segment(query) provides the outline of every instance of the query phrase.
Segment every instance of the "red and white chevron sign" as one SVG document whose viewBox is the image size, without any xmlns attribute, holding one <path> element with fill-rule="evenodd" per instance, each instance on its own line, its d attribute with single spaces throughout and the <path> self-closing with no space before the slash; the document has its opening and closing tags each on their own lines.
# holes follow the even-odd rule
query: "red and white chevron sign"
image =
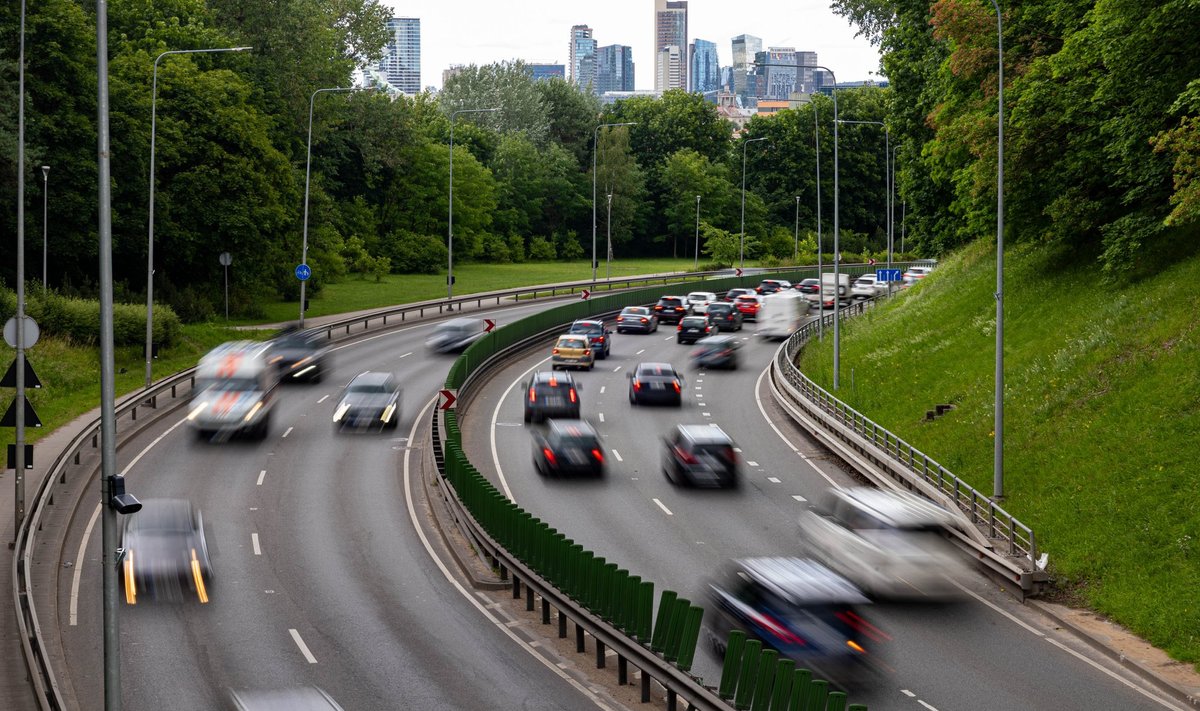
<svg viewBox="0 0 1200 711">
<path fill-rule="evenodd" d="M 582 289 L 580 293 L 580 295 L 581 299 L 585 300 L 589 298 L 590 296 L 590 291 L 587 289 Z"/>
</svg>

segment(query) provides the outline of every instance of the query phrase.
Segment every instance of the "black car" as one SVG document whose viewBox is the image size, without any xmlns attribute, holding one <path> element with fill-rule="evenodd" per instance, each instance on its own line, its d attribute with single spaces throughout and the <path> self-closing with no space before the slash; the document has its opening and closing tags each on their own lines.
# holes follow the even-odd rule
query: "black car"
<svg viewBox="0 0 1200 711">
<path fill-rule="evenodd" d="M 392 373 L 367 371 L 356 376 L 345 388 L 334 413 L 333 424 L 335 431 L 347 428 L 381 428 L 395 429 L 398 425 L 400 414 L 401 388 Z"/>
<path fill-rule="evenodd" d="M 755 290 L 760 295 L 765 295 L 792 288 L 791 282 L 785 280 L 771 279 L 763 279 Z"/>
<path fill-rule="evenodd" d="M 653 308 L 653 310 L 661 322 L 675 324 L 681 319 L 689 313 L 689 306 L 685 298 L 680 296 L 662 296 Z"/>
<path fill-rule="evenodd" d="M 304 330 L 285 331 L 272 339 L 267 357 L 269 362 L 277 367 L 281 383 L 303 380 L 314 382 L 320 382 L 329 365 L 328 361 L 329 345 L 324 331 Z"/>
<path fill-rule="evenodd" d="M 684 382 L 682 375 L 677 372 L 671 364 L 658 362 L 638 363 L 633 371 L 626 374 L 630 381 L 629 392 L 629 400 L 631 404 L 637 405 L 651 403 L 666 403 L 678 406 L 682 404 L 682 390 Z"/>
<path fill-rule="evenodd" d="M 743 326 L 743 314 L 730 302 L 717 302 L 709 305 L 706 315 L 709 322 L 714 328 L 720 331 L 740 331 Z"/>
<path fill-rule="evenodd" d="M 178 499 L 143 499 L 141 510 L 125 517 L 120 546 L 125 550 L 122 566 L 122 584 L 126 602 L 134 606 L 141 598 L 174 601 L 187 599 L 194 595 L 200 603 L 208 603 L 213 574 L 205 538 L 202 513 L 189 501 Z"/>
<path fill-rule="evenodd" d="M 691 355 L 692 366 L 699 368 L 713 368 L 736 369 L 738 364 L 738 357 L 737 352 L 741 344 L 735 337 L 730 336 L 714 335 L 697 341 Z"/>
<path fill-rule="evenodd" d="M 733 442 L 725 432 L 715 425 L 676 425 L 665 439 L 665 449 L 663 461 L 663 472 L 671 483 L 699 486 L 734 488 L 738 487 L 738 459 Z"/>
<path fill-rule="evenodd" d="M 657 331 L 659 320 L 657 315 L 649 307 L 637 306 L 630 306 L 624 308 L 616 318 L 617 328 L 618 333 L 634 332 L 643 333 L 649 333 Z"/>
<path fill-rule="evenodd" d="M 686 344 L 696 343 L 696 341 L 709 335 L 711 331 L 711 327 L 709 324 L 706 316 L 687 316 L 680 320 L 677 326 L 677 343 Z"/>
<path fill-rule="evenodd" d="M 580 418 L 580 409 L 579 386 L 569 372 L 548 372 L 540 371 L 534 373 L 529 382 L 525 384 L 524 422 L 539 422 L 549 417 L 560 417 L 574 419 Z"/>
<path fill-rule="evenodd" d="M 708 608 L 704 620 L 706 636 L 719 656 L 723 655 L 730 630 L 741 630 L 751 639 L 758 639 L 767 647 L 777 650 L 781 657 L 795 660 L 797 668 L 808 668 L 817 676 L 842 686 L 853 685 L 878 672 L 877 645 L 889 637 L 865 619 L 860 607 L 869 601 L 855 586 L 819 563 L 804 558 L 764 557 L 733 560 L 708 586 Z"/>
<path fill-rule="evenodd" d="M 733 288 L 727 291 L 723 298 L 724 301 L 729 302 L 735 302 L 738 296 L 747 295 L 757 295 L 756 289 L 750 288 L 736 287 L 738 288 Z"/>
<path fill-rule="evenodd" d="M 427 348 L 434 352 L 441 353 L 459 353 L 487 334 L 486 324 L 483 319 L 471 318 L 458 318 L 441 323 L 425 341 Z"/>
<path fill-rule="evenodd" d="M 806 294 L 817 294 L 820 290 L 820 281 L 815 278 L 806 278 L 794 286 L 795 289 Z"/>
<path fill-rule="evenodd" d="M 533 460 L 535 468 L 542 476 L 579 475 L 603 476 L 605 469 L 603 446 L 595 430 L 588 424 L 580 420 L 550 420 L 547 434 L 533 432 Z"/>
<path fill-rule="evenodd" d="M 601 320 L 575 320 L 568 330 L 568 334 L 580 334 L 587 335 L 594 354 L 597 359 L 609 357 L 611 349 L 611 332 Z"/>
</svg>

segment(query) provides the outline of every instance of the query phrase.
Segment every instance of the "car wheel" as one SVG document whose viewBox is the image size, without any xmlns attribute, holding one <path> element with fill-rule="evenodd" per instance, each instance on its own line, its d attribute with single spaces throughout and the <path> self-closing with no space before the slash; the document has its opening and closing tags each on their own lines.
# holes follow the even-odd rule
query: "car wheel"
<svg viewBox="0 0 1200 711">
<path fill-rule="evenodd" d="M 594 367 L 594 361 L 588 365 L 587 368 L 588 371 L 592 371 Z"/>
<path fill-rule="evenodd" d="M 634 393 L 631 389 L 629 393 L 629 401 L 631 405 L 638 405 L 636 397 Z"/>
<path fill-rule="evenodd" d="M 523 417 L 524 422 L 526 423 L 530 423 L 531 421 L 531 413 L 527 410 L 525 410 Z"/>
</svg>

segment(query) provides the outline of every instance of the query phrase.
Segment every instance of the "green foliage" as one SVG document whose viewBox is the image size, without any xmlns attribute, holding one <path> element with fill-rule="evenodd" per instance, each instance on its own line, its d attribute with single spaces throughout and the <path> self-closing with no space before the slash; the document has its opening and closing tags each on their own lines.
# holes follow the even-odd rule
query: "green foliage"
<svg viewBox="0 0 1200 711">
<path fill-rule="evenodd" d="M 738 234 L 728 232 L 702 221 L 700 227 L 701 241 L 704 246 L 702 251 L 716 262 L 724 264 L 739 264 L 743 244 Z M 745 251 L 747 255 L 753 254 L 757 246 L 757 241 L 751 236 L 747 235 L 744 244 Z"/>
<path fill-rule="evenodd" d="M 480 256 L 483 261 L 495 263 L 510 263 L 514 261 L 511 254 L 507 240 L 502 236 L 493 234 L 488 234 L 482 237 L 482 252 Z"/>
<path fill-rule="evenodd" d="M 525 240 L 521 235 L 517 234 L 510 234 L 506 241 L 511 261 L 518 263 L 526 261 Z"/>
<path fill-rule="evenodd" d="M 564 261 L 570 261 L 577 260 L 585 256 L 585 252 L 576 232 L 573 229 L 568 231 L 555 234 L 555 249 L 558 259 Z"/>
<path fill-rule="evenodd" d="M 545 139 L 549 129 L 549 121 L 541 93 L 533 81 L 530 73 L 524 62 L 518 60 L 511 62 L 501 62 L 480 66 L 472 64 L 458 69 L 446 82 L 438 100 L 448 118 L 456 110 L 500 108 L 500 112 L 460 114 L 455 123 L 474 123 L 501 132 L 520 131 L 537 144 Z"/>
<path fill-rule="evenodd" d="M 554 244 L 544 237 L 540 236 L 533 236 L 529 242 L 529 253 L 528 258 L 532 261 L 548 261 L 556 259 L 557 255 Z"/>
<path fill-rule="evenodd" d="M 98 344 L 100 305 L 98 301 L 65 296 L 52 289 L 43 294 L 40 288 L 26 291 L 25 314 L 34 319 L 45 336 L 63 339 L 73 343 L 92 346 Z M 113 303 L 114 345 L 123 346 L 145 343 L 146 327 L 146 307 L 144 303 Z M 180 333 L 181 321 L 169 305 L 155 303 L 153 341 L 167 346 L 175 343 Z M 16 294 L 6 287 L 0 287 L 0 318 L 6 321 L 16 314 Z"/>
<path fill-rule="evenodd" d="M 437 274 L 448 264 L 448 250 L 440 238 L 426 235 L 421 235 L 405 230 L 398 230 L 387 235 L 382 241 L 382 250 L 389 261 L 393 272 L 403 273 Z"/>
</svg>

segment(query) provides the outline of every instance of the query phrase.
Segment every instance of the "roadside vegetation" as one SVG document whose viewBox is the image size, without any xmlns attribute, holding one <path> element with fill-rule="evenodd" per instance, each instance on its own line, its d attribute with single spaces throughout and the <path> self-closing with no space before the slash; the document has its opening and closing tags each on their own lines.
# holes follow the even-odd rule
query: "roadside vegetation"
<svg viewBox="0 0 1200 711">
<path fill-rule="evenodd" d="M 1033 529 L 1041 550 L 1047 552 L 1058 595 L 1106 614 L 1184 662 L 1200 663 L 1200 605 L 1196 594 L 1200 571 L 1200 473 L 1194 463 L 1194 446 L 1200 439 L 1200 341 L 1194 294 L 1185 286 L 1200 281 L 1200 258 L 1186 258 L 1136 283 L 1117 287 L 1097 279 L 1095 266 L 1057 263 L 1043 250 L 1024 247 L 1005 253 L 1005 300 L 1004 507 Z M 840 398 L 927 453 L 985 495 L 993 492 L 995 292 L 995 247 L 985 239 L 949 256 L 929 277 L 890 304 L 847 322 L 842 329 Z M 805 347 L 801 369 L 825 388 L 831 388 L 832 338 L 827 330 L 824 341 Z M 938 404 L 953 404 L 954 410 L 929 422 L 924 416 Z"/>
</svg>

